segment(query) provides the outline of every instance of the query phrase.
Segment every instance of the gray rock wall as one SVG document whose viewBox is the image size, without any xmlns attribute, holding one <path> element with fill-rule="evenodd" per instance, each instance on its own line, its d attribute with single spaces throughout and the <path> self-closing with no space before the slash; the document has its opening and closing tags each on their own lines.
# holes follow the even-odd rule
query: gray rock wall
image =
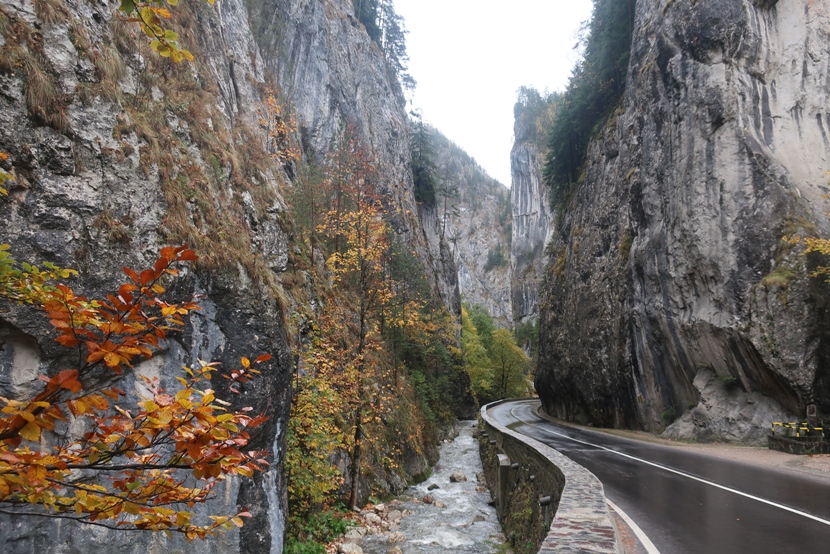
<svg viewBox="0 0 830 554">
<path fill-rule="evenodd" d="M 539 313 L 539 290 L 546 261 L 544 251 L 553 231 L 553 218 L 548 197 L 548 189 L 542 184 L 540 171 L 541 159 L 538 146 L 532 141 L 516 141 L 511 152 L 511 181 L 512 236 L 510 258 L 512 317 L 514 323 L 524 323 L 535 320 Z"/>
<path fill-rule="evenodd" d="M 80 270 L 82 276 L 68 282 L 77 291 L 96 298 L 112 292 L 123 279 L 122 266 L 147 267 L 163 243 L 184 238 L 173 218 L 223 245 L 216 220 L 199 219 L 212 210 L 203 204 L 197 187 L 203 187 L 216 204 L 239 211 L 219 220 L 237 224 L 251 250 L 232 254 L 272 269 L 285 269 L 288 240 L 278 220 L 285 209 L 278 201 L 279 174 L 260 175 L 252 183 L 267 190 L 258 206 L 242 184 L 244 169 L 232 166 L 239 160 L 210 159 L 196 123 L 206 124 L 214 134 L 252 131 L 265 70 L 255 44 L 247 37 L 247 11 L 241 2 L 225 0 L 214 8 L 197 4 L 177 15 L 177 24 L 191 28 L 197 41 L 190 47 L 199 58 L 192 66 L 173 67 L 152 55 L 144 41 L 129 38 L 131 27 L 119 22 L 111 7 L 97 3 L 57 3 L 56 14 L 29 2 L 0 2 L 4 21 L 2 55 L 5 65 L 0 78 L 0 149 L 11 154 L 9 168 L 15 177 L 8 200 L 0 202 L 0 233 L 18 261 L 48 261 Z M 196 507 L 196 513 L 232 513 L 248 507 L 253 515 L 244 528 L 208 542 L 188 543 L 183 537 L 119 532 L 59 520 L 2 516 L 0 548 L 4 552 L 236 552 L 281 553 L 285 513 L 285 483 L 281 467 L 290 394 L 291 364 L 283 325 L 284 311 L 266 281 L 254 279 L 251 270 L 229 264 L 210 269 L 210 261 L 199 269 L 190 269 L 172 285 L 171 296 L 183 300 L 195 293 L 204 294 L 203 310 L 151 360 L 140 363 L 121 385 L 133 403 L 143 391 L 138 375 L 157 377 L 173 391 L 182 365 L 196 365 L 199 359 L 221 361 L 224 367 L 235 367 L 240 357 L 269 352 L 275 356 L 256 385 L 245 387 L 239 396 L 230 394 L 221 382 L 214 383 L 220 395 L 238 407 L 249 405 L 270 417 L 252 444 L 271 453 L 272 469 L 252 480 L 229 479 L 207 506 Z M 54 343 L 43 316 L 24 308 L 4 306 L 0 319 L 3 348 L 0 352 L 0 394 L 7 395 L 32 387 L 36 372 L 54 372 L 67 368 L 66 352 Z M 240 156 L 243 149 L 238 139 L 223 146 L 230 157 Z M 183 189 L 189 191 L 189 204 L 175 205 Z M 206 182 L 212 167 L 216 182 Z M 189 118 L 191 109 L 202 115 Z"/>
<path fill-rule="evenodd" d="M 536 385 L 547 410 L 554 415 L 601 424 L 660 429 L 691 408 L 706 410 L 713 397 L 694 384 L 699 373 L 712 372 L 723 381 L 737 384 L 746 395 L 718 395 L 720 427 L 688 427 L 684 437 L 752 439 L 766 422 L 755 421 L 754 393 L 770 399 L 778 413 L 800 414 L 814 396 L 825 414 L 830 413 L 827 368 L 826 286 L 806 276 L 813 261 L 781 238 L 791 233 L 826 234 L 828 136 L 830 80 L 830 14 L 826 3 L 791 1 L 760 3 L 741 0 L 639 2 L 625 100 L 589 148 L 586 177 L 557 227 L 543 292 L 541 359 Z M 723 429 L 744 427 L 737 435 Z"/>
<path fill-rule="evenodd" d="M 435 151 L 436 179 L 439 189 L 434 214 L 443 230 L 446 242 L 450 244 L 458 275 L 459 289 L 464 302 L 483 306 L 500 325 L 511 326 L 510 276 L 508 263 L 487 266 L 492 253 L 501 252 L 506 262 L 509 257 L 510 243 L 509 229 L 510 219 L 506 210 L 509 192 L 505 186 L 487 175 L 474 159 L 435 129 L 431 129 Z M 446 206 L 441 190 L 453 192 L 447 199 Z"/>
<path fill-rule="evenodd" d="M 354 17 L 351 0 L 266 0 L 259 2 L 247 0 L 253 19 L 259 23 L 255 29 L 268 68 L 276 75 L 283 90 L 293 103 L 304 144 L 319 156 L 331 150 L 345 125 L 352 125 L 380 167 L 396 230 L 406 236 L 420 257 L 432 270 L 434 287 L 453 313 L 460 313 L 457 273 L 449 246 L 441 238 L 439 221 L 435 214 L 421 211 L 414 199 L 410 164 L 409 137 L 403 94 L 398 83 L 387 68 L 384 56 L 378 45 L 369 39 L 361 23 Z"/>
<path fill-rule="evenodd" d="M 243 529 L 206 544 L 144 533 L 118 533 L 99 528 L 81 528 L 56 520 L 0 518 L 0 550 L 7 552 L 212 552 L 281 553 L 287 504 L 282 463 L 293 364 L 285 340 L 285 310 L 277 277 L 291 265 L 290 230 L 281 193 L 290 183 L 294 167 L 274 165 L 258 123 L 260 101 L 270 88 L 295 108 L 307 156 L 323 157 L 341 126 L 352 123 L 370 145 L 386 178 L 387 199 L 397 230 L 407 235 L 427 267 L 434 268 L 434 287 L 453 311 L 460 311 L 456 274 L 448 244 L 439 240 L 436 221 L 420 215 L 412 195 L 407 132 L 401 98 L 377 48 L 352 16 L 349 0 L 249 2 L 221 0 L 214 6 L 200 1 L 180 5 L 172 12 L 184 45 L 196 55 L 195 63 L 174 66 L 154 54 L 132 26 L 119 20 L 112 6 L 87 2 L 0 2 L 0 150 L 11 155 L 5 167 L 15 175 L 8 200 L 0 200 L 0 233 L 18 260 L 48 261 L 80 270 L 83 276 L 70 284 L 85 294 L 98 297 L 114 289 L 123 266 L 139 268 L 151 262 L 162 244 L 187 240 L 203 253 L 200 267 L 187 271 L 170 293 L 183 299 L 196 292 L 205 294 L 204 311 L 158 355 L 135 370 L 170 380 L 184 364 L 207 358 L 232 367 L 242 355 L 275 354 L 262 379 L 237 398 L 218 387 L 222 397 L 270 415 L 254 446 L 271 451 L 273 469 L 253 480 L 230 481 L 214 501 L 223 509 L 247 508 L 254 514 Z M 0 395 L 28 388 L 37 372 L 64 369 L 61 349 L 53 343 L 42 317 L 14 307 L 0 313 Z"/>
</svg>

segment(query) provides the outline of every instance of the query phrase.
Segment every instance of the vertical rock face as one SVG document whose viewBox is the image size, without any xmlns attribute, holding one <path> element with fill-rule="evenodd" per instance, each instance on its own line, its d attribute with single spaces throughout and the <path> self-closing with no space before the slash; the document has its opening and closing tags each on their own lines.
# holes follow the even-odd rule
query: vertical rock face
<svg viewBox="0 0 830 554">
<path fill-rule="evenodd" d="M 559 416 L 602 424 L 659 429 L 683 413 L 673 436 L 753 440 L 764 423 L 753 419 L 758 409 L 780 416 L 800 413 L 813 398 L 825 414 L 830 413 L 830 393 L 826 365 L 828 351 L 825 285 L 807 277 L 811 261 L 781 238 L 793 233 L 826 234 L 828 136 L 830 81 L 830 14 L 826 2 L 723 0 L 695 2 L 683 1 L 638 2 L 626 96 L 622 105 L 589 148 L 586 176 L 556 229 L 543 290 L 540 366 L 536 385 L 547 410 Z M 711 373 L 728 388 L 711 387 Z M 772 401 L 758 403 L 756 392 Z"/>
<path fill-rule="evenodd" d="M 256 104 L 264 81 L 263 64 L 255 45 L 238 34 L 248 29 L 246 8 L 237 0 L 225 0 L 214 9 L 197 2 L 177 15 L 177 24 L 189 28 L 198 37 L 191 48 L 199 59 L 192 67 L 174 67 L 153 56 L 143 39 L 131 38 L 132 26 L 120 22 L 110 6 L 98 3 L 62 3 L 1 2 L 3 71 L 0 79 L 0 150 L 10 154 L 9 198 L 0 201 L 0 234 L 18 260 L 77 268 L 83 276 L 67 283 L 80 293 L 100 299 L 125 280 L 121 267 L 147 268 L 163 243 L 189 240 L 223 249 L 198 270 L 189 269 L 169 287 L 176 300 L 203 293 L 202 311 L 152 359 L 137 365 L 120 385 L 127 393 L 126 407 L 145 390 L 138 376 L 155 377 L 173 391 L 182 366 L 212 359 L 233 368 L 241 356 L 269 352 L 275 356 L 259 382 L 236 397 L 216 382 L 217 393 L 238 407 L 249 406 L 270 418 L 251 446 L 267 450 L 272 456 L 272 470 L 246 481 L 229 480 L 217 489 L 216 498 L 195 513 L 234 513 L 247 505 L 253 515 L 248 526 L 211 542 L 188 543 L 184 537 L 127 533 L 47 519 L 4 516 L 0 528 L 0 550 L 10 552 L 281 552 L 285 504 L 285 481 L 280 469 L 290 394 L 291 361 L 285 339 L 282 308 L 263 280 L 253 280 L 256 266 L 265 272 L 285 270 L 287 238 L 278 221 L 283 211 L 276 188 L 279 173 L 262 174 L 247 166 L 249 154 L 264 154 L 260 139 L 246 146 L 242 134 L 255 132 Z M 54 342 L 43 315 L 13 306 L 0 313 L 0 395 L 11 396 L 32 385 L 36 373 L 56 373 L 73 363 Z M 223 236 L 235 232 L 237 242 Z M 211 145 L 224 140 L 221 149 Z"/>
<path fill-rule="evenodd" d="M 457 274 L 449 247 L 441 237 L 438 218 L 432 213 L 420 213 L 413 196 L 410 166 L 409 135 L 402 91 L 394 76 L 389 71 L 383 54 L 378 45 L 369 39 L 362 25 L 353 15 L 353 6 L 350 0 L 267 0 L 263 2 L 248 2 L 267 66 L 276 76 L 285 94 L 290 98 L 295 109 L 304 145 L 319 155 L 331 150 L 344 125 L 352 125 L 379 165 L 392 210 L 398 213 L 392 220 L 398 232 L 405 234 L 420 256 L 433 270 L 435 288 L 453 313 L 460 313 Z"/>
<path fill-rule="evenodd" d="M 436 154 L 435 159 L 437 188 L 437 200 L 434 211 L 446 241 L 450 244 L 457 269 L 460 292 L 464 302 L 483 306 L 502 325 L 509 326 L 511 321 L 509 285 L 509 254 L 510 230 L 508 188 L 487 175 L 474 159 L 435 129 L 430 129 Z"/>
<path fill-rule="evenodd" d="M 541 182 L 540 169 L 540 155 L 538 147 L 533 141 L 518 140 L 524 133 L 517 129 L 516 133 L 517 139 L 511 152 L 511 180 L 512 236 L 510 258 L 512 309 L 512 318 L 514 323 L 525 323 L 537 319 L 539 311 L 539 301 L 538 296 L 545 263 L 544 249 L 551 235 L 553 221 L 547 189 Z"/>
<path fill-rule="evenodd" d="M 186 271 L 170 291 L 177 299 L 203 293 L 203 311 L 153 359 L 136 367 L 135 375 L 155 376 L 170 384 L 183 365 L 211 359 L 233 367 L 241 356 L 269 352 L 275 356 L 260 381 L 237 397 L 217 386 L 219 396 L 270 416 L 253 446 L 273 454 L 271 471 L 252 480 L 227 481 L 210 509 L 230 513 L 246 507 L 253 515 L 243 528 L 214 541 L 190 543 L 153 534 L 124 534 L 97 527 L 81 531 L 67 522 L 3 516 L 0 526 L 2 552 L 210 552 L 281 553 L 286 504 L 282 459 L 289 406 L 292 364 L 285 337 L 285 313 L 275 280 L 292 262 L 281 187 L 289 186 L 293 168 L 273 163 L 259 124 L 261 100 L 272 87 L 294 102 L 307 156 L 324 156 L 342 125 L 353 124 L 377 158 L 397 230 L 408 236 L 427 266 L 434 269 L 434 287 L 456 314 L 461 308 L 450 248 L 439 236 L 436 220 L 420 216 L 413 199 L 405 118 L 396 84 L 388 74 L 381 52 L 351 15 L 349 0 L 249 2 L 220 0 L 215 7 L 200 1 L 176 7 L 173 21 L 197 62 L 175 66 L 160 58 L 105 4 L 86 2 L 0 2 L 0 151 L 11 154 L 4 167 L 15 175 L 8 199 L 0 200 L 0 242 L 10 242 L 15 259 L 77 268 L 83 276 L 70 285 L 87 296 L 99 297 L 114 290 L 123 266 L 146 267 L 163 243 L 188 241 L 203 253 L 201 266 Z M 36 373 L 64 370 L 67 363 L 40 316 L 15 307 L 0 313 L 0 395 L 10 396 L 32 387 Z M 131 375 L 124 386 L 134 401 L 141 388 Z"/>
</svg>

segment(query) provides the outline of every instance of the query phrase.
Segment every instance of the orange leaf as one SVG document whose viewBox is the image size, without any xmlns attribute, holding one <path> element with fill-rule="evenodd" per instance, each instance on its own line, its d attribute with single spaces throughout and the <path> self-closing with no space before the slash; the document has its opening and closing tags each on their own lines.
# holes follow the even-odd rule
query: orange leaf
<svg viewBox="0 0 830 554">
<path fill-rule="evenodd" d="M 67 381 L 76 380 L 78 376 L 78 371 L 73 369 L 69 369 L 60 372 L 56 375 L 50 379 L 50 382 L 61 386 Z"/>
<path fill-rule="evenodd" d="M 132 291 L 136 290 L 137 286 L 128 283 L 120 286 L 119 289 L 119 295 L 123 300 L 124 302 L 128 303 L 132 303 L 133 299 Z"/>
<path fill-rule="evenodd" d="M 255 363 L 259 364 L 265 362 L 269 360 L 273 357 L 271 354 L 262 354 L 255 359 Z"/>
<path fill-rule="evenodd" d="M 123 267 L 123 269 L 124 273 L 135 283 L 139 283 L 139 278 L 137 273 L 133 270 L 127 267 Z"/>
<path fill-rule="evenodd" d="M 54 340 L 65 347 L 70 348 L 77 346 L 81 342 L 73 336 L 69 335 L 60 335 Z"/>
<path fill-rule="evenodd" d="M 198 444 L 189 443 L 187 446 L 188 455 L 190 456 L 192 460 L 197 461 L 201 458 L 201 449 Z"/>
<path fill-rule="evenodd" d="M 198 260 L 198 256 L 193 250 L 187 249 L 180 253 L 178 260 L 181 261 L 187 261 L 192 262 Z"/>
<path fill-rule="evenodd" d="M 154 280 L 156 275 L 154 271 L 149 269 L 141 271 L 140 278 L 140 286 L 144 286 L 148 284 Z"/>
<path fill-rule="evenodd" d="M 40 438 L 41 430 L 40 426 L 34 422 L 29 422 L 19 431 L 19 435 L 24 439 L 30 441 L 36 441 Z"/>
<path fill-rule="evenodd" d="M 109 352 L 104 355 L 104 360 L 106 365 L 110 368 L 115 368 L 119 366 L 121 362 L 121 357 L 114 353 Z"/>
<path fill-rule="evenodd" d="M 61 385 L 61 387 L 70 391 L 76 394 L 80 392 L 83 388 L 81 382 L 76 379 L 72 379 L 64 382 Z"/>
</svg>

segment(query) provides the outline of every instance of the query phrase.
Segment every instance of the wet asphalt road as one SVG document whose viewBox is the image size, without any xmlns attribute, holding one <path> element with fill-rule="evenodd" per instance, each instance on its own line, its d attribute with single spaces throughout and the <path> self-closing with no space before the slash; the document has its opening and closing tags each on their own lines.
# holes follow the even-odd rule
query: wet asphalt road
<svg viewBox="0 0 830 554">
<path fill-rule="evenodd" d="M 516 401 L 490 408 L 489 413 L 503 425 L 553 447 L 594 473 L 603 484 L 607 498 L 621 508 L 645 533 L 661 554 L 698 553 L 702 554 L 767 553 L 830 554 L 830 479 L 799 472 L 761 468 L 676 448 L 657 445 L 555 424 L 536 416 L 537 401 Z M 717 485 L 738 491 L 724 490 Z"/>
</svg>

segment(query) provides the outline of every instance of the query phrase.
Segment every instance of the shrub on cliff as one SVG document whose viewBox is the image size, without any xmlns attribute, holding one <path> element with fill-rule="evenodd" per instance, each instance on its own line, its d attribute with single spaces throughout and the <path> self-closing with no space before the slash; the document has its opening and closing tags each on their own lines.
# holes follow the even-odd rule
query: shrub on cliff
<svg viewBox="0 0 830 554">
<path fill-rule="evenodd" d="M 584 56 L 574 69 L 565 93 L 558 101 L 553 122 L 549 131 L 548 148 L 544 169 L 544 181 L 551 190 L 551 201 L 554 207 L 564 202 L 578 180 L 584 163 L 588 144 L 593 135 L 617 106 L 624 90 L 634 21 L 635 0 L 594 0 L 594 9 L 587 36 L 583 44 Z"/>
<path fill-rule="evenodd" d="M 70 351 L 74 366 L 57 373 L 37 375 L 41 385 L 24 388 L 33 392 L 14 398 L 0 398 L 4 406 L 0 411 L 0 513 L 60 518 L 114 529 L 180 532 L 190 540 L 215 534 L 242 524 L 247 511 L 213 515 L 203 522 L 194 522 L 192 508 L 211 499 L 214 485 L 231 475 L 249 477 L 268 466 L 264 452 L 244 450 L 250 440 L 249 431 L 265 421 L 265 416 L 249 414 L 250 408 L 229 412 L 228 403 L 218 399 L 209 382 L 218 364 L 203 362 L 199 368 L 184 368 L 179 391 L 166 391 L 156 379 L 143 378 L 143 393 L 138 401 L 127 401 L 127 394 L 114 385 L 137 360 L 148 359 L 162 346 L 169 333 L 184 327 L 184 317 L 199 307 L 193 301 L 171 302 L 164 300 L 164 281 L 178 275 L 177 264 L 196 260 L 194 252 L 184 247 L 165 247 L 152 267 L 139 272 L 124 267 L 128 280 L 105 298 L 92 300 L 76 294 L 63 281 L 77 273 L 44 262 L 43 268 L 18 263 L 9 255 L 9 245 L 0 245 L 0 299 L 6 303 L 23 304 L 42 311 L 56 332 L 55 341 Z M 232 391 L 258 374 L 249 359 L 241 358 L 242 367 L 227 374 Z M 271 357 L 263 354 L 252 363 L 264 363 Z"/>
</svg>

